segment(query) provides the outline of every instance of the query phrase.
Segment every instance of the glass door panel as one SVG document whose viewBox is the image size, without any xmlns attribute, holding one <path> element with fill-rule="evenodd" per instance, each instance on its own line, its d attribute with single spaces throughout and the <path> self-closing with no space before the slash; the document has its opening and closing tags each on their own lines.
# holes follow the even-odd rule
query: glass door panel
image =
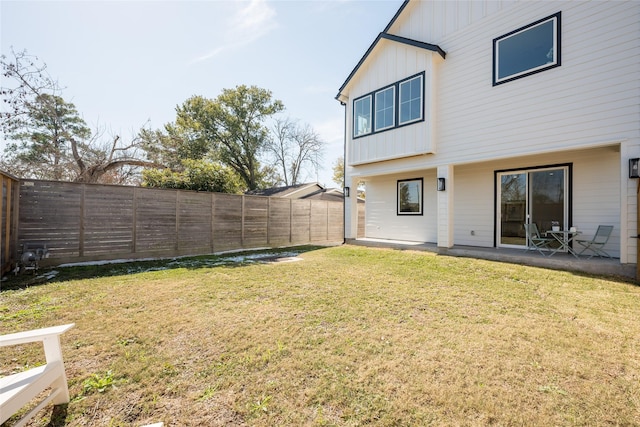
<svg viewBox="0 0 640 427">
<path fill-rule="evenodd" d="M 499 246 L 526 246 L 526 238 L 523 225 L 526 221 L 527 207 L 527 173 L 511 173 L 500 175 L 500 215 Z"/>
<path fill-rule="evenodd" d="M 541 233 L 552 229 L 552 223 L 557 222 L 561 230 L 565 229 L 565 174 L 563 169 L 548 170 L 529 172 L 530 190 L 530 210 L 531 222 L 535 222 Z"/>
<path fill-rule="evenodd" d="M 555 222 L 563 229 L 567 228 L 568 212 L 567 199 L 568 183 L 568 167 L 560 168 L 527 170 L 499 173 L 499 187 L 498 189 L 499 215 L 498 246 L 509 247 L 527 247 L 527 242 L 524 227 L 525 223 L 535 223 L 541 234 L 551 229 Z"/>
</svg>

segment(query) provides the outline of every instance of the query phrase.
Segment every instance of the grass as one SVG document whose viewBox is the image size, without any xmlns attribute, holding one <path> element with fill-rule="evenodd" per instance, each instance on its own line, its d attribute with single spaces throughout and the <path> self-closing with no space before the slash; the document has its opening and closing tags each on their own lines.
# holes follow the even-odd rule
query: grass
<svg viewBox="0 0 640 427">
<path fill-rule="evenodd" d="M 63 269 L 56 279 L 41 285 L 0 292 L 0 334 L 75 321 L 76 327 L 61 337 L 72 401 L 49 425 L 135 426 L 158 421 L 177 426 L 297 426 L 538 425 L 640 425 L 640 287 L 622 281 L 516 265 L 436 255 L 432 253 L 346 246 L 320 249 L 310 248 L 300 255 L 303 261 L 286 263 L 228 263 L 182 260 L 163 270 L 161 263 L 141 264 Z M 38 347 L 0 348 L 0 374 L 41 363 Z M 46 409 L 34 425 L 47 425 L 53 413 Z"/>
</svg>

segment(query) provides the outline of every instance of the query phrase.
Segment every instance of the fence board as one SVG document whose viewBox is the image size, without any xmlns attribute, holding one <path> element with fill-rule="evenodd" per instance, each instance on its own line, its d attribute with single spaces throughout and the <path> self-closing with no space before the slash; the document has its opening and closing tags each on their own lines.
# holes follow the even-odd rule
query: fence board
<svg viewBox="0 0 640 427">
<path fill-rule="evenodd" d="M 268 244 L 275 246 L 284 246 L 291 243 L 291 200 L 284 198 L 269 198 L 269 215 Z"/>
<path fill-rule="evenodd" d="M 291 200 L 292 209 L 291 218 L 291 244 L 303 244 L 311 241 L 310 236 L 310 223 L 311 205 L 309 200 Z"/>
<path fill-rule="evenodd" d="M 56 183 L 44 181 L 23 181 L 20 187 L 19 232 L 19 240 L 22 245 L 34 245 L 41 246 L 46 245 L 50 252 L 60 256 L 80 256 L 80 228 L 81 202 L 82 192 L 79 185 L 70 183 Z"/>
<path fill-rule="evenodd" d="M 243 247 L 247 248 L 266 247 L 268 244 L 267 238 L 268 228 L 268 209 L 269 207 L 268 198 L 256 196 L 254 197 L 245 196 L 243 209 L 244 221 Z"/>
<path fill-rule="evenodd" d="M 127 188 L 103 186 L 85 186 L 84 204 L 83 233 L 84 242 L 83 246 L 83 255 L 96 255 L 114 253 L 122 253 L 133 252 L 133 197 L 134 188 Z"/>
<path fill-rule="evenodd" d="M 242 235 L 242 197 L 229 194 L 216 194 L 214 198 L 214 249 L 217 251 L 225 251 L 243 248 Z"/>
<path fill-rule="evenodd" d="M 211 251 L 212 243 L 212 219 L 211 198 L 210 194 L 205 193 L 185 192 L 179 192 L 178 239 L 178 248 L 181 253 L 206 253 Z"/>
<path fill-rule="evenodd" d="M 339 202 L 300 200 L 174 190 L 29 180 L 21 182 L 18 212 L 17 240 L 19 244 L 46 244 L 51 257 L 43 265 L 64 262 L 111 259 L 205 254 L 246 248 L 271 247 L 312 243 L 323 244 L 341 243 L 343 239 L 343 205 Z"/>
</svg>

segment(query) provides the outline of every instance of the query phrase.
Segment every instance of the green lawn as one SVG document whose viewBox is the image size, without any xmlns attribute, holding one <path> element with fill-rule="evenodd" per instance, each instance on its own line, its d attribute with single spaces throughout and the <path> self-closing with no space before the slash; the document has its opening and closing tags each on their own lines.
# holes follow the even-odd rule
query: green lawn
<svg viewBox="0 0 640 427">
<path fill-rule="evenodd" d="M 288 426 L 561 425 L 640 425 L 640 286 L 615 280 L 488 261 L 439 256 L 432 253 L 344 246 L 331 248 L 310 248 L 299 255 L 302 261 L 274 263 L 240 262 L 222 263 L 216 258 L 62 269 L 49 283 L 0 292 L 0 334 L 73 322 L 77 325 L 62 338 L 72 401 L 65 410 L 56 410 L 51 426 L 135 426 L 164 420 L 166 426 Z M 24 346 L 0 350 L 0 375 L 42 362 L 37 347 Z M 53 413 L 49 407 L 35 425 L 46 425 Z"/>
</svg>

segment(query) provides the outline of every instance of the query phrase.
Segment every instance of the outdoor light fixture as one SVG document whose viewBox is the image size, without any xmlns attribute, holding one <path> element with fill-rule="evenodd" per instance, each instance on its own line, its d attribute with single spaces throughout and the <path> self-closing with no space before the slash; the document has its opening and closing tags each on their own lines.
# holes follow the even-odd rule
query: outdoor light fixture
<svg viewBox="0 0 640 427">
<path fill-rule="evenodd" d="M 633 159 L 629 159 L 629 178 L 640 178 L 640 172 L 639 167 L 640 159 L 638 158 L 631 158 Z"/>
<path fill-rule="evenodd" d="M 437 178 L 437 191 L 445 191 L 445 178 Z"/>
<path fill-rule="evenodd" d="M 344 196 L 346 197 L 350 197 L 350 187 L 344 187 Z"/>
</svg>

